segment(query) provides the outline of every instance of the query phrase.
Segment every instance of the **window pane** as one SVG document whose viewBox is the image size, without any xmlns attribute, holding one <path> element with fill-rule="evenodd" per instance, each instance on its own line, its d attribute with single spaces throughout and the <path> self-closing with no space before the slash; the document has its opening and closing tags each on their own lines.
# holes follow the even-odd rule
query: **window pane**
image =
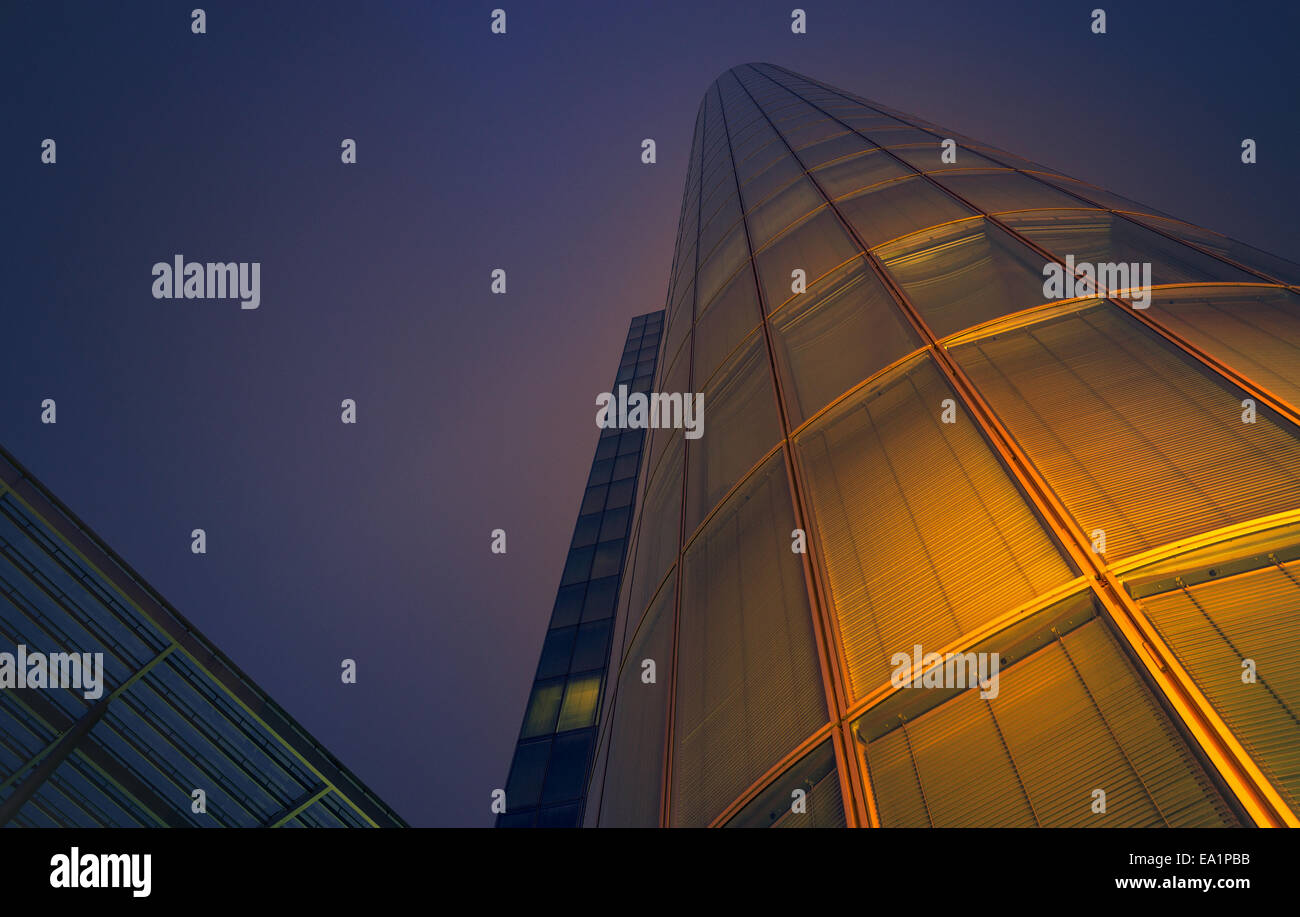
<svg viewBox="0 0 1300 917">
<path fill-rule="evenodd" d="M 1262 251 L 1217 233 L 1174 220 L 1167 220 L 1149 216 L 1136 217 L 1141 222 L 1158 230 L 1192 242 L 1261 272 L 1281 282 L 1295 284 L 1300 282 L 1300 265 L 1280 257 Z"/>
<path fill-rule="evenodd" d="M 624 544 L 623 540 L 608 542 L 601 542 L 596 547 L 590 574 L 592 579 L 617 575 L 620 568 Z"/>
<path fill-rule="evenodd" d="M 920 346 L 920 340 L 880 281 L 862 259 L 856 259 L 810 288 L 807 293 L 796 297 L 773 316 L 774 346 L 781 369 L 791 426 L 797 426 L 840 394 Z"/>
<path fill-rule="evenodd" d="M 604 507 L 605 499 L 608 489 L 604 484 L 587 488 L 579 512 L 584 515 L 591 514 L 599 514 Z M 608 451 L 612 457 L 617 447 L 617 439 L 611 438 L 599 443 L 602 448 L 608 442 Z"/>
<path fill-rule="evenodd" d="M 600 674 L 570 677 L 564 689 L 563 701 L 559 709 L 559 715 L 555 727 L 557 733 L 593 725 L 596 715 L 600 681 Z"/>
<path fill-rule="evenodd" d="M 674 591 L 670 582 L 659 594 L 632 641 L 626 663 L 619 676 L 611 721 L 612 725 L 608 763 L 600 806 L 599 825 L 616 827 L 650 827 L 658 825 L 669 685 L 671 672 L 673 604 Z M 642 680 L 644 660 L 654 661 L 656 677 L 652 683 Z"/>
<path fill-rule="evenodd" d="M 1010 235 L 983 220 L 977 219 L 950 224 L 915 234 L 877 249 L 875 253 L 905 292 L 937 338 L 1000 316 L 1043 304 L 1043 257 Z"/>
<path fill-rule="evenodd" d="M 826 202 L 812 183 L 805 178 L 800 178 L 776 193 L 750 212 L 747 217 L 750 229 L 751 242 L 756 249 L 760 248 L 780 232 Z"/>
<path fill-rule="evenodd" d="M 609 576 L 598 579 L 593 579 L 588 585 L 581 618 L 583 623 L 607 618 L 612 616 L 617 596 L 617 591 L 619 580 L 619 576 Z"/>
<path fill-rule="evenodd" d="M 814 169 L 823 164 L 872 149 L 873 145 L 869 143 L 857 133 L 845 133 L 799 150 L 799 157 L 807 168 Z"/>
<path fill-rule="evenodd" d="M 578 623 L 586 588 L 586 582 L 580 582 L 574 585 L 559 588 L 550 624 L 551 627 L 560 627 Z"/>
<path fill-rule="evenodd" d="M 681 514 L 683 453 L 679 437 L 677 447 L 658 470 L 648 488 L 644 499 L 632 581 L 629 589 L 633 621 L 638 620 L 666 571 L 675 561 L 679 543 L 679 525 Z"/>
<path fill-rule="evenodd" d="M 791 552 L 789 534 L 794 524 L 784 462 L 778 454 L 748 480 L 690 547 L 685 558 L 678 658 L 672 825 L 702 826 L 718 815 L 738 794 L 826 721 L 827 717 L 800 555 Z"/>
<path fill-rule="evenodd" d="M 535 805 L 539 797 L 552 741 L 548 739 L 537 743 L 522 744 L 517 747 L 506 789 L 506 802 L 509 812 Z"/>
<path fill-rule="evenodd" d="M 797 269 L 804 271 L 807 285 L 811 284 L 832 269 L 853 257 L 860 250 L 830 208 L 822 207 L 814 215 L 785 232 L 757 254 L 756 263 L 766 306 L 769 313 L 794 296 L 792 272 Z"/>
<path fill-rule="evenodd" d="M 590 546 L 596 542 L 601 522 L 602 516 L 600 512 L 596 512 L 580 516 L 577 521 L 573 538 L 572 547 L 577 548 Z"/>
<path fill-rule="evenodd" d="M 936 143 L 941 139 L 926 131 L 908 127 L 897 129 L 879 129 L 868 132 L 869 139 L 880 147 L 892 147 L 910 144 L 921 144 Z"/>
<path fill-rule="evenodd" d="M 650 451 L 651 459 L 649 467 L 656 474 L 662 456 L 672 442 L 674 448 L 680 448 L 682 441 L 682 430 L 674 427 L 658 427 L 650 430 Z M 688 345 L 668 372 L 659 387 L 660 392 L 669 394 L 686 392 L 688 387 L 688 378 L 691 368 L 691 356 Z"/>
<path fill-rule="evenodd" d="M 962 171 L 936 176 L 935 180 L 961 196 L 977 208 L 989 213 L 1015 210 L 1082 207 L 1088 206 L 1044 183 L 1014 171 Z"/>
<path fill-rule="evenodd" d="M 630 505 L 635 487 L 635 479 L 630 478 L 610 484 L 606 507 L 606 511 Z"/>
<path fill-rule="evenodd" d="M 846 130 L 845 126 L 838 121 L 827 118 L 817 111 L 815 119 L 785 132 L 787 141 L 793 149 L 800 150 L 831 138 L 843 135 Z"/>
<path fill-rule="evenodd" d="M 867 246 L 874 246 L 924 228 L 970 216 L 973 214 L 922 177 L 918 176 L 871 187 L 861 192 L 836 201 L 836 206 L 854 228 Z"/>
<path fill-rule="evenodd" d="M 846 823 L 834 752 L 828 740 L 803 757 L 725 824 L 726 828 L 818 828 L 845 827 Z M 791 811 L 795 790 L 803 790 L 806 812 Z"/>
<path fill-rule="evenodd" d="M 1252 282 L 1258 279 L 1177 242 L 1166 238 L 1128 220 L 1103 212 L 1079 211 L 1045 211 L 1030 213 L 1010 214 L 1002 218 L 1005 223 L 1063 260 L 1072 254 L 1077 262 L 1098 263 L 1149 262 L 1151 266 L 1150 282 L 1154 285 L 1191 282 Z"/>
<path fill-rule="evenodd" d="M 609 483 L 614 464 L 613 460 L 605 459 L 594 463 L 588 479 L 588 487 Z M 631 377 L 630 372 L 626 378 L 616 381 L 628 381 Z"/>
<path fill-rule="evenodd" d="M 933 143 L 922 146 L 900 148 L 890 151 L 916 169 L 926 172 L 947 171 L 977 168 L 1002 168 L 999 164 L 960 144 L 956 149 L 954 162 L 944 162 L 942 156 L 944 149 L 941 143 L 937 140 Z"/>
<path fill-rule="evenodd" d="M 522 737 L 528 738 L 546 734 L 554 731 L 554 726 L 563 691 L 563 681 L 556 681 L 534 686 L 526 712 Z"/>
<path fill-rule="evenodd" d="M 689 454 L 690 470 L 687 480 L 687 507 L 686 530 L 689 534 L 744 473 L 779 441 L 781 432 L 772 385 L 770 367 L 762 333 L 752 335 L 747 345 L 722 368 L 703 392 L 704 416 L 701 438 L 690 441 Z"/>
<path fill-rule="evenodd" d="M 1300 675 L 1292 661 L 1300 657 L 1300 634 L 1295 623 L 1300 617 L 1300 564 L 1296 525 L 1271 533 L 1246 537 L 1156 565 L 1163 568 L 1156 577 L 1129 577 L 1126 586 L 1141 600 L 1141 607 L 1202 691 L 1293 810 L 1300 804 Z M 1257 662 L 1252 681 L 1243 680 L 1245 659 Z"/>
<path fill-rule="evenodd" d="M 834 198 L 882 182 L 909 174 L 910 170 L 885 153 L 876 151 L 837 160 L 815 170 L 813 176 L 829 197 Z"/>
<path fill-rule="evenodd" d="M 808 484 L 809 508 L 839 625 L 853 695 L 858 698 L 890 682 L 892 656 L 916 645 L 937 650 L 1075 576 L 970 417 L 959 409 L 955 423 L 941 423 L 942 401 L 957 398 L 928 357 L 922 357 L 833 409 L 796 438 L 796 455 Z"/>
<path fill-rule="evenodd" d="M 553 742 L 543 791 L 540 802 L 544 804 L 574 799 L 580 796 L 585 785 L 594 732 L 588 731 L 556 738 Z"/>
<path fill-rule="evenodd" d="M 701 236 L 701 250 L 707 254 L 738 224 L 742 216 L 739 197 L 733 192 L 713 214 L 705 214 L 705 223 Z M 693 263 L 686 268 L 693 271 L 694 267 Z"/>
<path fill-rule="evenodd" d="M 583 624 L 578 630 L 571 663 L 568 670 L 577 673 L 605 667 L 608 661 L 608 641 L 610 630 L 610 621 L 606 620 Z"/>
<path fill-rule="evenodd" d="M 1087 827 L 1224 827 L 1237 821 L 1101 620 L 1094 617 L 999 672 L 997 696 L 985 699 L 973 688 L 867 741 L 867 758 L 881 821 L 885 827 Z M 1099 787 L 1106 792 L 1106 813 L 1093 813 L 1093 791 Z"/>
<path fill-rule="evenodd" d="M 675 312 L 669 324 L 660 361 L 665 366 L 670 366 L 671 362 L 681 350 L 694 321 L 694 283 L 692 279 L 683 295 L 683 304 Z M 693 259 L 680 269 L 691 272 L 692 278 L 696 267 Z"/>
<path fill-rule="evenodd" d="M 1278 288 L 1207 286 L 1164 290 L 1154 294 L 1148 315 L 1222 363 L 1296 406 L 1300 406 L 1300 296 Z"/>
<path fill-rule="evenodd" d="M 562 576 L 561 585 L 565 586 L 574 584 L 589 578 L 592 560 L 595 550 L 594 546 L 570 550 Z"/>
<path fill-rule="evenodd" d="M 636 473 L 639 456 L 634 454 L 620 456 L 616 461 L 613 469 L 612 480 L 618 481 L 634 477 Z"/>
<path fill-rule="evenodd" d="M 736 270 L 742 267 L 748 259 L 749 254 L 744 225 L 737 225 L 720 245 L 700 267 L 698 278 L 699 297 L 696 309 L 698 313 L 707 307 L 712 299 Z"/>
<path fill-rule="evenodd" d="M 695 335 L 694 376 L 698 385 L 708 380 L 724 359 L 761 321 L 761 313 L 752 270 L 746 268 L 735 275 L 705 313 L 699 318 Z"/>
<path fill-rule="evenodd" d="M 600 541 L 610 541 L 624 538 L 627 534 L 628 523 L 631 515 L 631 507 L 621 507 L 623 508 L 609 510 L 603 515 L 600 533 Z"/>
<path fill-rule="evenodd" d="M 1185 537 L 1300 506 L 1300 455 L 1292 429 L 1261 408 L 1256 423 L 1242 423 L 1242 393 L 1199 368 L 1114 305 L 1100 304 L 953 349 L 954 355 L 1087 534 L 1103 530 L 1107 558 L 1118 558 Z"/>
<path fill-rule="evenodd" d="M 1082 197 L 1106 209 L 1170 216 L 1150 206 L 1056 173 L 1052 170 L 1040 168 L 1035 175 L 1070 194 Z M 1028 167 L 1022 163 L 1021 168 Z M 1087 206 L 1077 204 L 1073 206 Z"/>
<path fill-rule="evenodd" d="M 741 190 L 744 201 L 744 207 L 748 211 L 753 209 L 776 193 L 779 189 L 787 187 L 801 176 L 804 169 L 783 143 L 777 143 L 764 152 L 761 158 L 765 160 L 762 169 L 751 177 L 742 176 L 743 183 Z"/>
<path fill-rule="evenodd" d="M 561 676 L 568 672 L 576 631 L 573 626 L 549 630 L 546 635 L 536 677 L 540 679 Z"/>
</svg>

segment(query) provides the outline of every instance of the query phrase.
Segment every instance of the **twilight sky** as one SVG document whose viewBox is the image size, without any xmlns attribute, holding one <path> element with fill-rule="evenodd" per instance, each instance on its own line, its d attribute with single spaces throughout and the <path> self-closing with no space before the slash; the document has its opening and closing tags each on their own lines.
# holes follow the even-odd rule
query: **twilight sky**
<svg viewBox="0 0 1300 917">
<path fill-rule="evenodd" d="M 611 384 L 629 317 L 663 307 L 696 107 L 712 80 L 737 63 L 767 60 L 968 134 L 1293 260 L 1300 260 L 1299 180 L 1291 164 L 1300 141 L 1294 43 L 1300 12 L 1292 3 L 1123 3 L 798 1 L 808 13 L 808 35 L 790 34 L 790 2 L 340 2 L 71 4 L 14 0 L 0 8 L 5 360 L 0 361 L 0 441 L 199 628 L 389 804 L 414 825 L 490 825 L 489 792 L 503 783 L 597 435 L 594 396 Z M 242 312 L 236 300 L 153 300 L 151 266 L 178 253 L 197 261 L 261 261 L 261 308 Z M 1259 164 L 1240 164 L 1241 138 L 1258 140 Z M 358 684 L 340 684 L 339 660 L 358 660 Z M 189 10 L 204 5 L 209 32 L 191 35 Z M 490 530 L 508 530 L 508 555 L 490 554 Z M 489 294 L 490 271 L 508 270 L 508 294 Z M 507 9 L 507 35 L 489 33 L 492 7 Z M 1092 7 L 1107 9 L 1108 35 L 1090 33 Z M 57 399 L 58 424 L 39 423 L 41 399 Z M 357 400 L 358 425 L 340 424 L 340 400 Z M 191 555 L 189 532 L 207 529 L 208 554 Z M 58 165 L 39 163 L 43 138 L 58 141 Z M 340 164 L 342 138 L 357 139 L 357 165 Z M 640 164 L 642 138 L 657 140 L 658 164 Z"/>
</svg>

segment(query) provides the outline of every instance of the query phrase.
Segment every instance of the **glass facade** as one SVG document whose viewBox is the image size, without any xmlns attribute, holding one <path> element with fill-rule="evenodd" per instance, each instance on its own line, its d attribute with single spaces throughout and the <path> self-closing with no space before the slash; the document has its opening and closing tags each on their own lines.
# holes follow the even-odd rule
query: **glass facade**
<svg viewBox="0 0 1300 917">
<path fill-rule="evenodd" d="M 0 697 L 0 825 L 36 827 L 399 827 L 404 823 L 186 621 L 4 450 L 0 452 L 0 665 L 10 670 Z M 102 681 L 91 687 L 68 660 L 71 654 L 102 654 Z M 46 674 L 59 673 L 58 686 L 28 682 L 37 658 Z M 25 669 L 24 684 L 15 680 L 16 669 Z"/>
<path fill-rule="evenodd" d="M 631 521 L 632 559 L 619 591 L 610 666 L 583 824 L 590 826 L 1172 826 L 1300 824 L 1300 491 L 1300 267 L 984 144 L 772 65 L 750 64 L 726 72 L 706 93 L 695 122 L 654 391 L 704 393 L 703 437 L 656 431 Z M 1091 295 L 1053 298 L 1043 281 L 1052 268 L 1125 263 L 1150 266 L 1150 303 Z M 999 660 L 996 681 L 951 680 L 953 659 Z"/>
<path fill-rule="evenodd" d="M 497 817 L 497 827 L 576 827 L 581 823 L 600 710 L 613 645 L 616 603 L 623 573 L 641 458 L 649 430 L 608 427 L 602 429 L 555 601 L 506 784 L 506 811 Z M 628 393 L 649 392 L 663 333 L 663 311 L 636 316 L 629 327 L 612 392 L 626 385 Z"/>
</svg>

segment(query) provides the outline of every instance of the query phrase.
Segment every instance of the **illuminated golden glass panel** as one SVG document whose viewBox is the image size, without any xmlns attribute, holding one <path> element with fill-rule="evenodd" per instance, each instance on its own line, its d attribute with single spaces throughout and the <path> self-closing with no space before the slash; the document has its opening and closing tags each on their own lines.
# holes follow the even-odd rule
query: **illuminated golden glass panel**
<svg viewBox="0 0 1300 917">
<path fill-rule="evenodd" d="M 1142 608 L 1208 699 L 1292 808 L 1300 808 L 1300 667 L 1300 564 L 1294 542 L 1284 552 L 1272 544 L 1252 552 L 1252 569 L 1231 568 L 1225 562 L 1231 555 L 1232 545 L 1224 546 L 1217 561 L 1202 558 L 1199 567 L 1179 567 L 1184 584 L 1181 588 L 1166 574 L 1166 590 L 1140 598 Z"/>
<path fill-rule="evenodd" d="M 899 723 L 866 725 L 870 714 L 858 724 L 859 741 L 865 737 L 867 767 L 881 821 L 885 827 L 1201 827 L 1234 825 L 1237 821 L 1099 617 L 1094 617 L 1022 658 L 1011 659 L 999 672 L 996 697 L 982 698 L 978 688 L 964 690 Z M 898 694 L 937 694 L 942 689 L 904 688 Z M 1095 811 L 1096 789 L 1104 792 L 1105 812 Z"/>
<path fill-rule="evenodd" d="M 751 476 L 688 548 L 684 562 L 678 655 L 674 764 L 672 782 L 672 825 L 705 826 L 747 787 L 826 721 L 827 715 L 800 555 L 790 550 L 793 515 L 784 462 L 778 453 Z"/>
<path fill-rule="evenodd" d="M 881 247 L 874 252 L 907 295 L 937 338 L 997 317 L 1043 304 L 1043 258 L 1018 240 L 984 220 L 976 218 L 922 231 Z"/>
<path fill-rule="evenodd" d="M 1089 537 L 1104 531 L 1105 556 L 1119 558 L 1181 538 L 1300 506 L 1300 452 L 1292 428 L 1259 407 L 1256 423 L 1243 423 L 1242 393 L 1212 376 L 1110 304 L 1098 304 L 952 349 L 953 354 Z"/>
<path fill-rule="evenodd" d="M 770 367 L 762 332 L 754 332 L 742 349 L 729 359 L 703 390 L 704 417 L 701 438 L 690 441 L 688 457 L 686 532 L 691 533 L 733 485 L 781 439 L 781 432 L 772 385 Z"/>
<path fill-rule="evenodd" d="M 783 233 L 756 255 L 755 260 L 766 307 L 770 313 L 795 295 L 793 270 L 803 270 L 808 285 L 835 267 L 857 254 L 859 249 L 830 208 L 823 206 L 808 218 Z"/>
<path fill-rule="evenodd" d="M 1296 406 L 1300 406 L 1300 298 L 1295 293 L 1277 288 L 1237 286 L 1208 286 L 1197 288 L 1181 288 L 1155 292 L 1147 315 L 1228 367 Z"/>
<path fill-rule="evenodd" d="M 893 653 L 910 651 L 917 642 L 936 651 L 1075 576 L 966 412 L 956 408 L 953 423 L 943 423 L 944 401 L 956 398 L 929 357 L 921 357 L 831 410 L 797 437 L 795 450 L 807 488 L 810 514 L 841 634 L 853 697 L 860 697 L 889 682 Z"/>
<path fill-rule="evenodd" d="M 861 257 L 835 270 L 772 316 L 774 347 L 782 374 L 788 415 L 792 428 L 799 425 L 839 395 L 920 346 L 920 339 L 870 267 Z"/>
</svg>

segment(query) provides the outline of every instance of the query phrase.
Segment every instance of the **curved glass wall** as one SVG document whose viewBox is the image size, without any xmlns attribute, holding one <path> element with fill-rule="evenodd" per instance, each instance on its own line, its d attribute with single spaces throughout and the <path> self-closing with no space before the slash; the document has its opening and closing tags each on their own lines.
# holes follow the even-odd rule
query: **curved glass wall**
<svg viewBox="0 0 1300 917">
<path fill-rule="evenodd" d="M 646 693 L 629 664 L 606 700 L 608 764 L 597 823 L 748 826 L 1296 824 L 1300 771 L 1296 684 L 1288 662 L 1300 654 L 1300 557 L 1274 553 L 1226 578 L 1181 579 L 1252 547 L 1255 534 L 1300 518 L 1300 297 L 1300 267 L 997 149 L 767 64 L 737 66 L 709 88 L 697 116 L 655 391 L 704 393 L 703 436 L 652 435 L 649 479 L 634 515 L 640 553 L 619 602 L 631 660 L 656 640 L 662 696 Z M 928 654 L 996 653 L 1004 666 L 995 698 L 977 685 L 898 688 L 901 657 L 929 672 Z M 1051 270 L 1088 263 L 1100 271 L 1133 263 L 1132 288 L 1149 276 L 1149 302 L 1057 295 L 1043 284 Z M 1244 659 L 1254 662 L 1255 682 L 1241 682 Z"/>
</svg>

